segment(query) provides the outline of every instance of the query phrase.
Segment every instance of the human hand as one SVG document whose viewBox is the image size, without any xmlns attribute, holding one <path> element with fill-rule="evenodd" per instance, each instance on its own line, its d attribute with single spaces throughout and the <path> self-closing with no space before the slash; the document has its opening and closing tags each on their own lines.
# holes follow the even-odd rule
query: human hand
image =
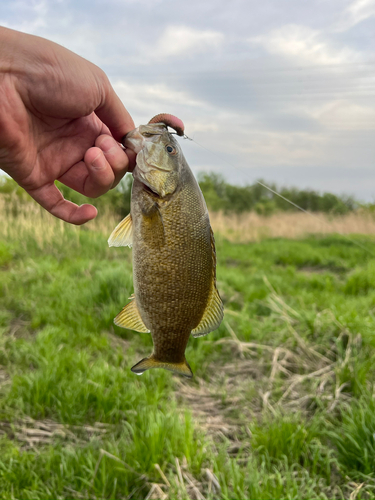
<svg viewBox="0 0 375 500">
<path fill-rule="evenodd" d="M 93 64 L 59 45 L 44 39 L 0 27 L 0 167 L 22 186 L 38 203 L 56 217 L 74 224 L 83 224 L 97 215 L 97 209 L 88 203 L 79 207 L 64 198 L 53 182 L 57 180 L 88 197 L 97 197 L 116 186 L 126 172 L 134 167 L 134 154 L 122 148 L 118 143 L 126 133 L 135 128 L 132 119 L 115 93 L 104 72 Z"/>
</svg>

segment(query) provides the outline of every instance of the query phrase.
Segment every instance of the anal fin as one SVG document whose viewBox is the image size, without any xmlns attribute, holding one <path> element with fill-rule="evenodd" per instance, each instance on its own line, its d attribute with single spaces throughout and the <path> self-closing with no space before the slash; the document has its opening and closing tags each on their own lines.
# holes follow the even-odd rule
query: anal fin
<svg viewBox="0 0 375 500">
<path fill-rule="evenodd" d="M 132 299 L 130 303 L 125 306 L 119 314 L 115 317 L 114 322 L 115 325 L 142 333 L 149 333 L 150 331 L 145 325 L 141 317 L 133 294 L 129 299 Z"/>
<path fill-rule="evenodd" d="M 127 246 L 131 247 L 133 239 L 133 227 L 131 214 L 128 214 L 116 227 L 111 234 L 108 240 L 108 244 L 110 247 L 115 246 L 113 247 Z"/>
</svg>

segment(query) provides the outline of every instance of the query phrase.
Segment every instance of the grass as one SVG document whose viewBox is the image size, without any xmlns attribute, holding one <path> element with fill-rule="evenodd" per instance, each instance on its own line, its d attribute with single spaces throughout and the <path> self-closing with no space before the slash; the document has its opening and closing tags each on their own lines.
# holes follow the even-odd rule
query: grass
<svg viewBox="0 0 375 500">
<path fill-rule="evenodd" d="M 211 220 L 214 231 L 223 234 L 229 241 L 246 243 L 254 241 L 259 241 L 265 238 L 285 237 L 296 239 L 304 237 L 309 234 L 329 234 L 336 233 L 349 235 L 354 233 L 375 235 L 375 217 L 370 211 L 358 210 L 344 215 L 332 215 L 321 213 L 315 213 L 311 216 L 301 212 L 277 212 L 268 216 L 260 215 L 254 212 L 245 212 L 237 215 L 231 214 L 227 215 L 221 212 L 212 213 Z"/>
<path fill-rule="evenodd" d="M 374 237 L 352 234 L 349 240 L 336 234 L 312 235 L 299 239 L 267 238 L 252 242 L 230 242 L 225 231 L 217 231 L 218 285 L 225 304 L 225 320 L 218 330 L 205 337 L 190 340 L 186 355 L 196 377 L 191 381 L 185 381 L 161 369 L 136 377 L 129 368 L 151 350 L 151 336 L 117 328 L 112 323 L 132 292 L 131 253 L 129 249 L 107 247 L 106 240 L 117 221 L 109 214 L 78 229 L 57 221 L 33 204 L 1 207 L 0 242 L 0 499 L 18 498 L 27 499 L 84 498 L 109 499 L 170 498 L 215 499 L 334 498 L 367 499 L 375 497 L 375 404 L 373 399 L 375 375 L 375 276 Z"/>
</svg>

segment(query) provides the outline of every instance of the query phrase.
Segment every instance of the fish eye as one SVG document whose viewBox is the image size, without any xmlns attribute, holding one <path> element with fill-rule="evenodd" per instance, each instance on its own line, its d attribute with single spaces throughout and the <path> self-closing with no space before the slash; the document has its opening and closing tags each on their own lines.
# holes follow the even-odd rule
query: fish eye
<svg viewBox="0 0 375 500">
<path fill-rule="evenodd" d="M 176 153 L 176 149 L 172 146 L 171 145 L 167 145 L 166 147 L 166 151 L 170 154 L 174 154 Z"/>
<path fill-rule="evenodd" d="M 143 132 L 142 135 L 147 138 L 147 137 L 151 137 L 155 134 L 147 132 Z"/>
</svg>

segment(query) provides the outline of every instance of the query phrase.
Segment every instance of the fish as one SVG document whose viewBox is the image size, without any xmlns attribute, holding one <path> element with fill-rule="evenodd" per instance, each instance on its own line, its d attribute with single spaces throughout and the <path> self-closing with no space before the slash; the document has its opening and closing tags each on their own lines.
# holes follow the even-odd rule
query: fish
<svg viewBox="0 0 375 500">
<path fill-rule="evenodd" d="M 147 125 L 141 125 L 127 134 L 122 144 L 136 153 L 136 165 L 133 171 L 133 181 L 130 212 L 113 231 L 108 241 L 109 246 L 132 246 L 134 294 L 130 297 L 130 301 L 114 319 L 115 325 L 142 333 L 151 333 L 154 348 L 152 354 L 140 361 L 131 368 L 132 372 L 140 374 L 151 368 L 163 368 L 190 378 L 194 376 L 185 356 L 185 350 L 190 336 L 197 337 L 203 336 L 218 328 L 223 318 L 223 304 L 216 285 L 216 254 L 214 237 L 205 200 L 198 184 L 184 157 L 181 147 L 167 127 L 174 129 L 177 135 L 184 136 L 184 123 L 172 115 L 163 113 L 153 117 Z"/>
</svg>

